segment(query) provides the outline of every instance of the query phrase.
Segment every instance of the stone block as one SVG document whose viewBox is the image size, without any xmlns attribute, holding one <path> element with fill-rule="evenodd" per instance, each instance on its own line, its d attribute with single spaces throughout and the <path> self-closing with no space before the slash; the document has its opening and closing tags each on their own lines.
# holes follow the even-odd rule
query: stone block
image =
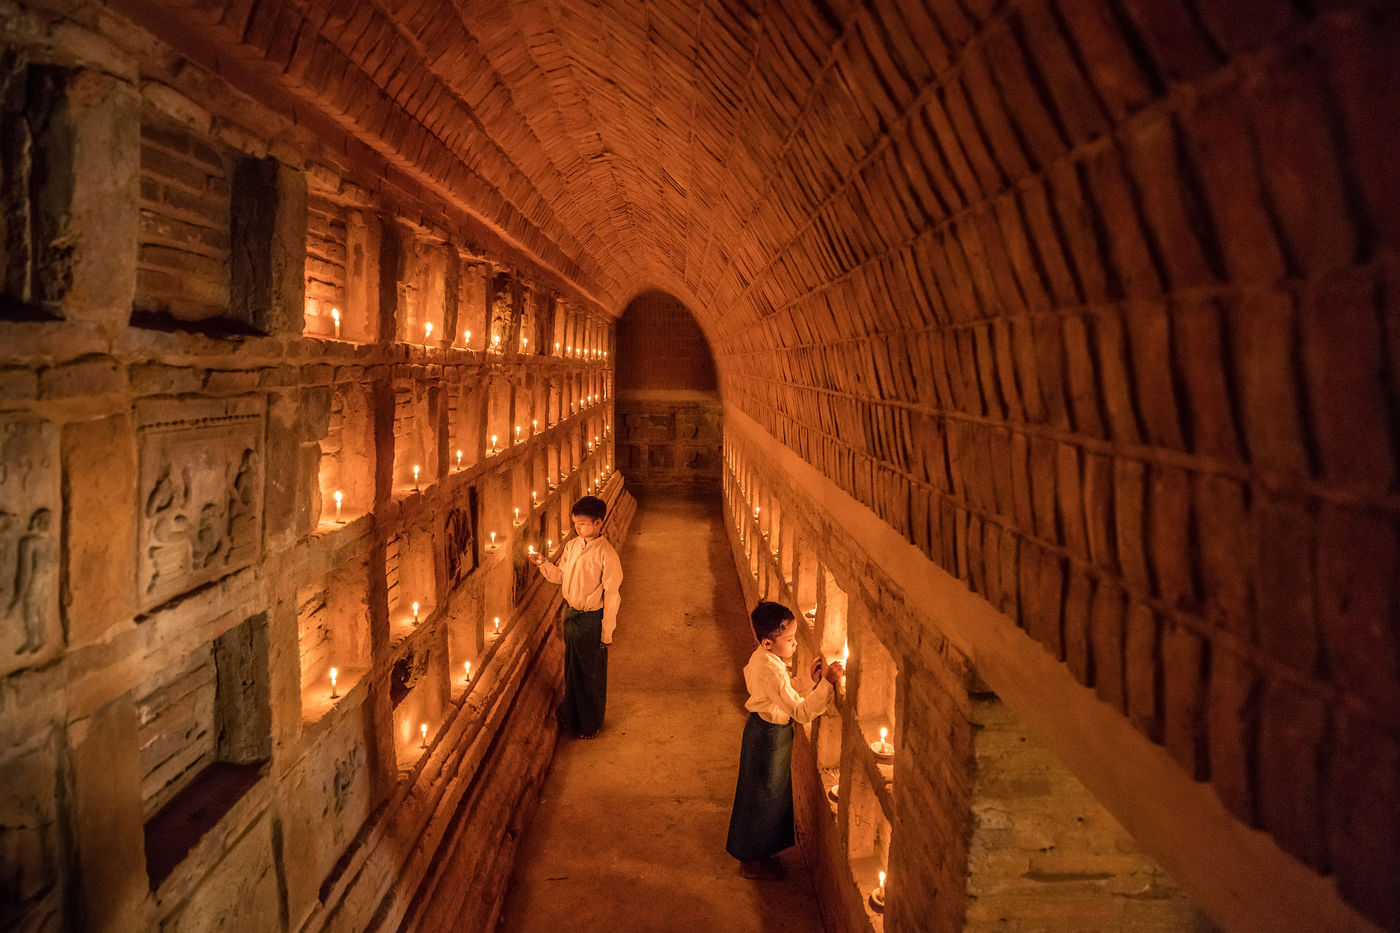
<svg viewBox="0 0 1400 933">
<path fill-rule="evenodd" d="M 59 613 L 60 536 L 63 511 L 60 485 L 61 467 L 58 430 L 49 422 L 21 414 L 0 415 L 0 520 L 0 607 L 4 607 L 5 623 L 0 629 L 0 675 L 48 661 L 64 651 L 64 636 Z"/>
<path fill-rule="evenodd" d="M 84 930 L 116 932 L 138 928 L 148 907 L 149 889 L 143 840 L 143 823 L 136 709 L 128 694 L 99 709 L 77 729 L 72 752 L 73 793 L 72 820 L 78 857 Z"/>
<path fill-rule="evenodd" d="M 57 399 L 114 394 L 124 389 L 125 373 L 116 360 L 101 356 L 92 356 L 73 362 L 41 369 L 38 376 L 40 397 L 46 399 Z"/>
<path fill-rule="evenodd" d="M 67 551 L 62 593 L 63 610 L 69 645 L 75 648 L 101 640 L 109 629 L 130 619 L 136 609 L 136 515 L 132 509 L 110 508 L 113 502 L 138 502 L 137 436 L 130 417 L 122 414 L 95 421 L 71 423 L 64 428 L 62 445 L 65 505 L 63 537 Z"/>
<path fill-rule="evenodd" d="M 1328 705 L 1321 695 L 1293 685 L 1274 681 L 1267 683 L 1260 698 L 1261 708 L 1258 743 L 1258 806 L 1262 824 L 1288 853 L 1316 869 L 1324 866 L 1322 764 L 1328 729 Z"/>
<path fill-rule="evenodd" d="M 230 237 L 235 246 L 230 256 L 230 314 L 270 335 L 296 335 L 302 332 L 305 288 L 307 193 L 305 176 L 273 159 L 242 158 L 236 165 L 232 181 L 233 192 Z"/>
<path fill-rule="evenodd" d="M 30 747 L 8 749 L 0 761 L 0 890 L 6 893 L 0 901 L 0 920 L 7 929 L 57 931 L 65 926 L 58 917 L 47 916 L 55 906 L 45 901 L 61 887 L 60 861 L 63 850 L 56 793 L 59 764 L 56 739 L 50 726 Z"/>
<path fill-rule="evenodd" d="M 223 576 L 255 561 L 261 553 L 262 541 L 264 399 L 255 396 L 226 399 L 154 399 L 137 403 L 139 452 L 137 597 L 145 610 L 200 584 Z M 291 516 L 290 506 L 280 515 Z"/>
</svg>

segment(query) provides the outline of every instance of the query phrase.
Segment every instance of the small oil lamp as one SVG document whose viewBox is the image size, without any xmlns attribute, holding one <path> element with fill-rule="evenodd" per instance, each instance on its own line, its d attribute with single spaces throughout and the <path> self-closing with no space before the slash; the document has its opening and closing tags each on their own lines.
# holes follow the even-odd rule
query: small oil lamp
<svg viewBox="0 0 1400 933">
<path fill-rule="evenodd" d="M 886 760 L 893 757 L 894 751 L 892 744 L 887 741 L 888 729 L 882 726 L 879 731 L 880 737 L 878 741 L 871 743 L 871 748 L 875 755 L 882 760 Z"/>
</svg>

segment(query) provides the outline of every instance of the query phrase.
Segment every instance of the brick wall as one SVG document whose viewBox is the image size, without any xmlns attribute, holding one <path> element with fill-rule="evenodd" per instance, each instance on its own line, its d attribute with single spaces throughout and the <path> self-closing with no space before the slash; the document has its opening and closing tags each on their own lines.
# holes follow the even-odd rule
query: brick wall
<svg viewBox="0 0 1400 933">
<path fill-rule="evenodd" d="M 159 114 L 144 113 L 141 125 L 141 219 L 135 308 L 139 311 L 165 313 L 182 320 L 197 320 L 222 316 L 229 310 L 229 291 L 231 154 Z"/>
<path fill-rule="evenodd" d="M 713 392 L 717 386 L 713 359 L 708 341 L 694 317 L 684 304 L 667 294 L 659 292 L 649 292 L 632 299 L 617 324 L 618 359 L 622 362 L 618 372 L 619 392 L 677 389 Z"/>
</svg>

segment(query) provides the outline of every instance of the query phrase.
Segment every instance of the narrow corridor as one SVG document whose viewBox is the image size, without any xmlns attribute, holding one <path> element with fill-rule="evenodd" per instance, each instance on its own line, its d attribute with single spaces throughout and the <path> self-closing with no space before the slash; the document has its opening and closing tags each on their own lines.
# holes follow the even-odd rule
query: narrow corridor
<svg viewBox="0 0 1400 933">
<path fill-rule="evenodd" d="M 790 878 L 778 884 L 743 880 L 723 847 L 736 772 L 745 698 L 740 670 L 752 647 L 746 611 L 725 536 L 719 503 L 650 496 L 643 500 L 622 554 L 626 577 L 618 629 L 610 664 L 606 727 L 595 741 L 562 738 L 538 811 L 523 842 L 503 910 L 501 929 L 513 933 L 710 931 L 714 933 L 813 931 L 820 928 L 810 882 L 795 848 L 784 855 Z"/>
</svg>

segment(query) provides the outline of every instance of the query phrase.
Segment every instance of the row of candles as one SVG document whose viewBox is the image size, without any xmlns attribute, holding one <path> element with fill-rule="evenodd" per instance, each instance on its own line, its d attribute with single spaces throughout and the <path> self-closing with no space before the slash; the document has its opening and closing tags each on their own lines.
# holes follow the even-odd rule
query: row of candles
<svg viewBox="0 0 1400 933">
<path fill-rule="evenodd" d="M 604 349 L 579 347 L 576 355 L 574 345 L 570 344 L 564 348 L 564 356 L 595 360 L 606 360 L 610 353 Z M 334 335 L 338 340 L 341 336 L 341 314 L 338 307 L 332 307 L 331 312 Z M 424 322 L 424 347 L 430 342 L 434 328 L 433 322 Z M 493 334 L 491 340 L 491 350 L 499 352 L 501 343 L 501 334 Z M 463 345 L 470 349 L 472 338 L 472 331 L 468 329 L 463 331 Z M 520 348 L 522 352 L 528 350 L 529 338 L 523 334 L 520 338 Z M 561 342 L 555 342 L 556 355 L 561 351 Z"/>
</svg>

